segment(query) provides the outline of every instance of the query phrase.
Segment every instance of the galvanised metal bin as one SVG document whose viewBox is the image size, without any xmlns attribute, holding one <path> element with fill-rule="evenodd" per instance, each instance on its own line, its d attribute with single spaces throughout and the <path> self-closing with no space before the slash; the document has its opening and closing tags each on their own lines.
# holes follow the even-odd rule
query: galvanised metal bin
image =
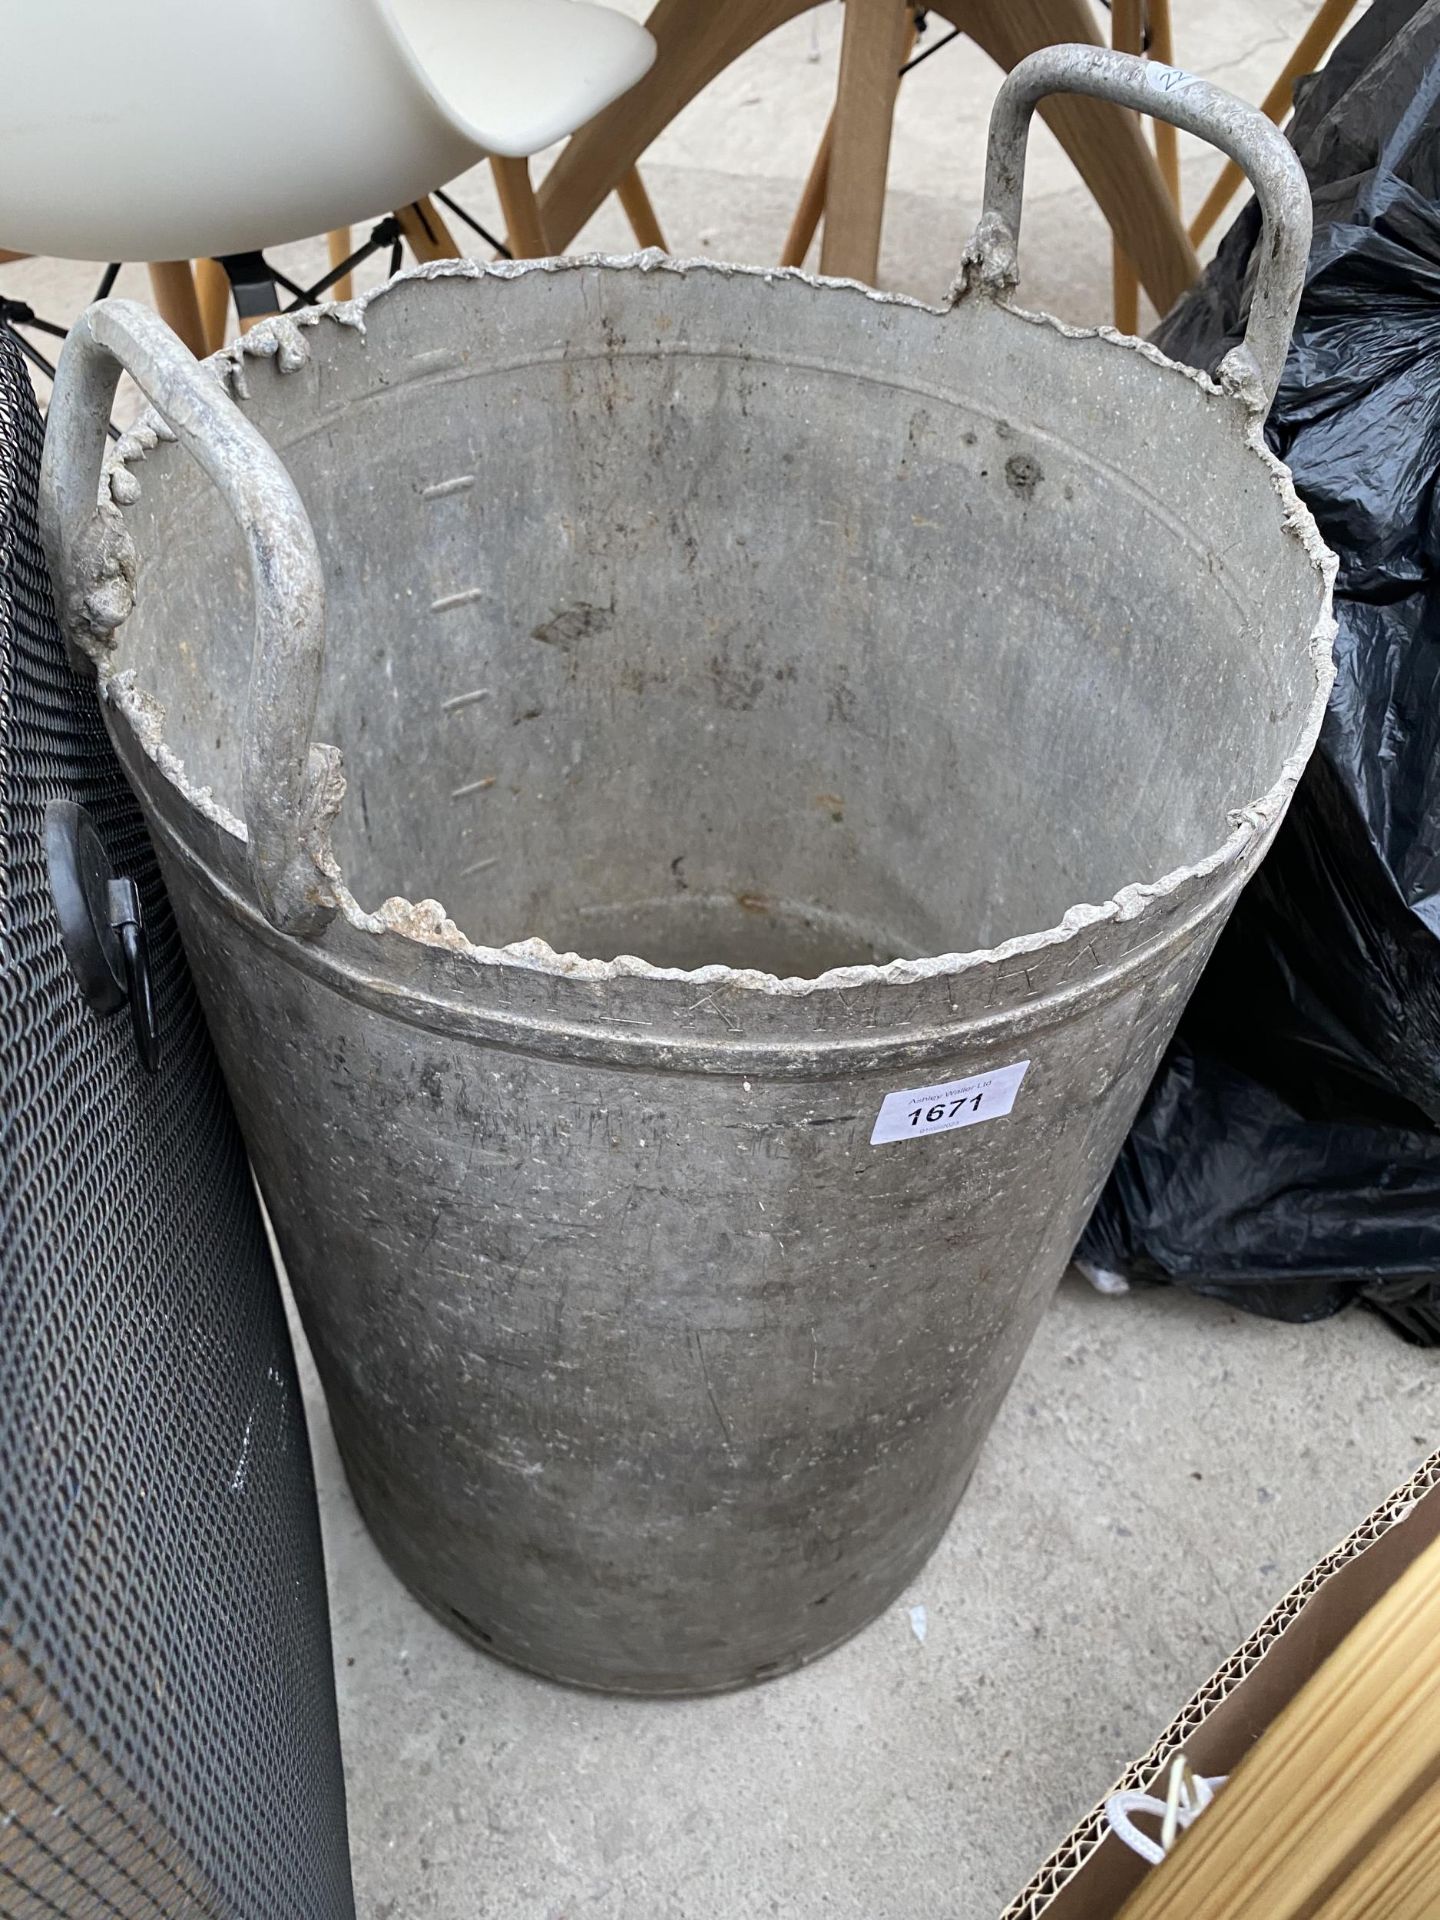
<svg viewBox="0 0 1440 1920">
<path fill-rule="evenodd" d="M 998 96 L 984 217 L 945 308 L 799 275 L 641 258 L 425 268 L 358 302 L 263 326 L 202 370 L 141 308 L 97 305 L 67 345 L 51 416 L 45 519 L 68 630 L 99 672 L 116 744 L 143 799 L 363 1513 L 391 1564 L 443 1619 L 510 1661 L 590 1687 L 657 1693 L 725 1688 L 793 1667 L 857 1630 L 909 1581 L 936 1543 L 1224 916 L 1268 847 L 1316 734 L 1330 681 L 1327 555 L 1261 435 L 1307 258 L 1310 205 L 1298 164 L 1268 122 L 1204 82 L 1098 50 L 1055 48 L 1022 64 Z M 1207 135 L 1248 166 L 1268 225 L 1248 337 L 1215 384 L 1140 343 L 1026 314 L 1013 301 L 1024 132 L 1036 98 L 1064 86 L 1123 102 Z M 99 511 L 104 416 L 122 363 L 158 409 L 119 449 Z"/>
</svg>

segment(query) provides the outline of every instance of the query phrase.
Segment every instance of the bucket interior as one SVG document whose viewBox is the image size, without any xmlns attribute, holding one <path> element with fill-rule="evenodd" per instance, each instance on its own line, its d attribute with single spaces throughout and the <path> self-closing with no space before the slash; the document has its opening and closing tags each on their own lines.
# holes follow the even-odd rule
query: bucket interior
<svg viewBox="0 0 1440 1920">
<path fill-rule="evenodd" d="M 989 308 L 947 316 L 803 284 L 691 278 L 609 271 L 619 290 L 579 271 L 495 285 L 419 283 L 372 303 L 363 339 L 328 323 L 299 374 L 253 367 L 251 415 L 282 451 L 315 523 L 328 578 L 327 656 L 316 736 L 343 749 L 349 786 L 335 841 L 350 890 L 369 909 L 391 895 L 438 899 L 470 938 L 493 946 L 540 935 L 556 950 L 690 968 L 721 962 L 807 977 L 833 966 L 988 947 L 1205 856 L 1227 837 L 1230 812 L 1268 790 L 1297 741 L 1316 686 L 1307 644 L 1322 592 L 1314 564 L 1282 524 L 1272 478 L 1241 442 L 1231 404 L 1107 341 L 1075 341 Z M 217 496 L 176 448 L 161 448 L 137 510 L 142 575 L 125 660 L 166 708 L 165 736 L 192 779 L 241 812 L 237 731 L 249 662 L 249 593 L 242 551 Z"/>
</svg>

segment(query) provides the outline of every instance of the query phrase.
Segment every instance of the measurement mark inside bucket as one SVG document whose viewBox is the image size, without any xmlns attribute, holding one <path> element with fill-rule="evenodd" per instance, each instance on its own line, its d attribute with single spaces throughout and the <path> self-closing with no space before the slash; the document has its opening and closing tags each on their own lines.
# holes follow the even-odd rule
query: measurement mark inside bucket
<svg viewBox="0 0 1440 1920">
<path fill-rule="evenodd" d="M 440 597 L 431 602 L 430 611 L 434 613 L 444 612 L 477 601 L 483 596 L 485 590 L 479 586 L 472 586 Z"/>
<path fill-rule="evenodd" d="M 447 698 L 441 704 L 441 712 L 447 716 L 490 697 L 491 689 L 482 687 Z"/>
<path fill-rule="evenodd" d="M 445 497 L 461 492 L 470 490 L 475 485 L 475 476 L 471 474 L 463 474 L 423 487 L 420 491 L 420 499 L 431 500 Z"/>
</svg>

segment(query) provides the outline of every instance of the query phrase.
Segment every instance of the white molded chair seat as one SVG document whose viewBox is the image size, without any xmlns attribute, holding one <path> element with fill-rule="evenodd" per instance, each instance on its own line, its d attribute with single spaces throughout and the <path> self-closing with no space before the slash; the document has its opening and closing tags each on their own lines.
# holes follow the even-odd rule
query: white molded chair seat
<svg viewBox="0 0 1440 1920">
<path fill-rule="evenodd" d="M 0 0 L 0 44 L 5 50 L 6 113 L 0 117 L 0 246 L 59 257 L 167 261 L 247 252 L 310 236 L 402 207 L 493 152 L 520 155 L 567 135 L 636 82 L 654 60 L 654 42 L 637 23 L 589 0 L 249 0 L 242 10 L 203 0 Z"/>
<path fill-rule="evenodd" d="M 513 0 L 388 0 L 395 21 L 413 53 L 452 113 L 486 153 L 525 158 L 560 140 L 634 85 L 653 64 L 656 44 L 644 28 L 611 8 L 584 0 L 530 0 L 518 7 Z"/>
</svg>

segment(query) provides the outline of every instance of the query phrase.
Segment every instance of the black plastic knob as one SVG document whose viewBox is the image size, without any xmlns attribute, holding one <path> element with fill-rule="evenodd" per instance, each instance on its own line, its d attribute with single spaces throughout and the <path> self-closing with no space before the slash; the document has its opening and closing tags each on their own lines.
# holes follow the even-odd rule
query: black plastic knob
<svg viewBox="0 0 1440 1920">
<path fill-rule="evenodd" d="M 116 877 L 91 816 L 81 807 L 69 801 L 51 801 L 46 810 L 45 838 L 50 887 L 68 962 L 86 1001 L 100 1017 L 109 1017 L 128 1004 L 137 1052 L 144 1067 L 153 1074 L 159 1067 L 160 1046 L 139 893 L 132 880 Z"/>
</svg>

